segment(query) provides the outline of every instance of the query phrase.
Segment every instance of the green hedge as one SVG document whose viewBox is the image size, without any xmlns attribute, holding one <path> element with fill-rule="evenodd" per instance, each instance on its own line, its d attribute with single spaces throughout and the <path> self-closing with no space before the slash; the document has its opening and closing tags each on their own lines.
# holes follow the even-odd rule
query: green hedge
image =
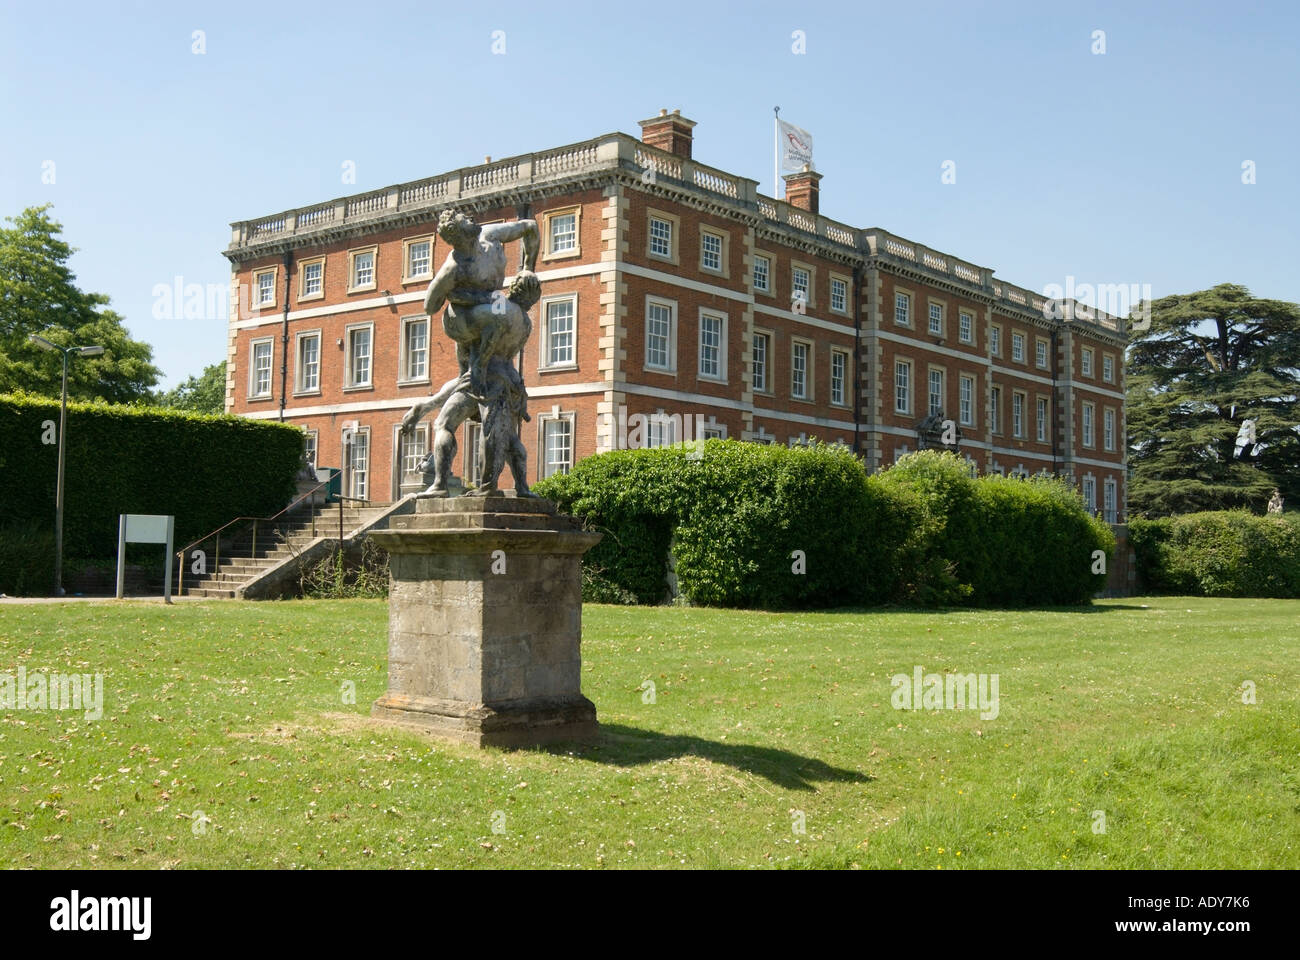
<svg viewBox="0 0 1300 960">
<path fill-rule="evenodd" d="M 276 513 L 290 501 L 302 456 L 303 435 L 297 427 L 227 416 L 207 416 L 168 410 L 92 404 L 69 404 L 65 472 L 64 569 L 76 561 L 111 561 L 115 558 L 118 518 L 121 513 L 173 514 L 177 548 L 240 515 L 264 516 Z M 59 403 L 41 398 L 0 394 L 0 540 L 12 544 L 0 550 L 0 592 L 46 592 L 49 588 L 29 568 L 46 563 L 39 555 L 20 559 L 12 541 L 46 530 L 52 547 L 58 445 L 42 443 L 48 421 L 59 422 Z"/>
<path fill-rule="evenodd" d="M 1291 598 L 1300 597 L 1300 515 L 1292 514 L 1258 516 L 1246 511 L 1211 511 L 1153 520 L 1133 519 L 1128 526 L 1142 587 L 1153 592 L 1214 596 Z"/>
<path fill-rule="evenodd" d="M 925 453 L 907 457 L 892 469 L 870 477 L 847 449 L 831 446 L 789 448 L 715 440 L 707 442 L 697 459 L 685 448 L 611 452 L 582 460 L 571 473 L 542 480 L 535 489 L 607 535 L 584 559 L 584 593 L 590 600 L 625 598 L 648 604 L 664 600 L 668 557 L 673 556 L 680 592 L 692 602 L 706 605 L 770 608 L 815 607 L 895 601 L 929 604 L 977 603 L 1007 605 L 1084 603 L 1105 585 L 1105 576 L 1091 574 L 1093 550 L 1114 554 L 1114 538 L 1107 526 L 1087 516 L 1079 497 L 1060 481 L 968 477 L 963 462 L 951 454 Z M 796 572 L 797 551 L 802 551 L 804 572 Z"/>
</svg>

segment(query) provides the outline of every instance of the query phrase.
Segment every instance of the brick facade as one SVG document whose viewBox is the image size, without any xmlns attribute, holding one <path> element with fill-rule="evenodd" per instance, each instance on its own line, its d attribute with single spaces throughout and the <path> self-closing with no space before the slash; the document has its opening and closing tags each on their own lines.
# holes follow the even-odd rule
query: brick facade
<svg viewBox="0 0 1300 960">
<path fill-rule="evenodd" d="M 424 289 L 449 250 L 433 233 L 438 213 L 449 205 L 472 211 L 479 223 L 533 217 L 544 233 L 537 268 L 543 290 L 523 364 L 533 421 L 523 425 L 531 481 L 548 472 L 543 433 L 555 419 L 552 455 L 564 464 L 618 445 L 636 414 L 703 419 L 709 435 L 785 444 L 815 439 L 853 446 L 873 471 L 920 447 L 942 445 L 925 424 L 957 428 L 954 448 L 980 472 L 1066 474 L 1117 520 L 1125 518 L 1123 321 L 1043 297 L 995 278 L 992 271 L 879 230 L 851 228 L 819 214 L 820 177 L 808 171 L 786 177 L 791 203 L 760 196 L 755 182 L 701 165 L 691 158 L 694 123 L 666 112 L 642 124 L 644 142 L 619 134 L 233 225 L 227 409 L 235 414 L 293 422 L 313 433 L 318 464 L 348 467 L 351 491 L 381 502 L 396 496 L 400 474 L 397 426 L 406 408 L 456 374 L 455 352 L 438 319 L 422 317 Z M 428 271 L 411 277 L 410 243 L 429 242 L 414 262 Z M 466 426 L 455 472 L 467 474 Z M 507 264 L 519 264 L 519 243 L 507 248 Z M 548 355 L 551 314 L 560 337 Z"/>
</svg>

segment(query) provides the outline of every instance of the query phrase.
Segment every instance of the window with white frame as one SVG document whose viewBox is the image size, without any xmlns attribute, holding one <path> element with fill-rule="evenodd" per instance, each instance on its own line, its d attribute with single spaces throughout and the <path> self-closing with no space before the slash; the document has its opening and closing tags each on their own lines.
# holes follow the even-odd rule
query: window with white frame
<svg viewBox="0 0 1300 960">
<path fill-rule="evenodd" d="M 935 303 L 929 303 L 928 308 L 928 331 L 931 335 L 942 336 L 943 332 L 943 309 L 942 305 Z"/>
<path fill-rule="evenodd" d="M 482 453 L 482 429 L 480 424 L 466 421 L 464 461 L 463 470 L 467 483 L 477 485 L 481 479 Z"/>
<path fill-rule="evenodd" d="M 432 238 L 420 238 L 411 240 L 405 241 L 405 280 L 409 281 L 429 278 L 432 274 Z"/>
<path fill-rule="evenodd" d="M 762 333 L 755 333 L 753 338 L 752 355 L 752 385 L 754 391 L 766 393 L 770 391 L 769 359 L 770 354 L 771 338 L 770 334 Z"/>
<path fill-rule="evenodd" d="M 993 434 L 1001 434 L 1001 421 L 1000 417 L 1001 407 L 1001 388 L 995 386 L 991 388 L 990 399 L 990 408 L 991 430 Z"/>
<path fill-rule="evenodd" d="M 726 376 L 725 348 L 726 340 L 726 316 L 701 311 L 699 322 L 699 377 L 717 380 L 725 380 Z"/>
<path fill-rule="evenodd" d="M 973 315 L 967 312 L 959 312 L 959 338 L 962 343 L 971 343 L 973 339 Z"/>
<path fill-rule="evenodd" d="M 572 252 L 578 250 L 578 237 L 577 233 L 578 215 L 576 210 L 552 214 L 548 219 L 548 254 L 556 254 Z"/>
<path fill-rule="evenodd" d="M 311 260 L 303 261 L 300 266 L 300 279 L 299 300 L 309 300 L 323 297 L 323 282 L 325 259 L 322 257 Z"/>
<path fill-rule="evenodd" d="M 543 440 L 542 476 L 547 477 L 557 474 L 567 474 L 573 465 L 573 418 L 569 416 L 545 417 L 542 422 Z"/>
<path fill-rule="evenodd" d="M 1013 333 L 1011 338 L 1012 342 L 1012 361 L 1018 363 L 1023 362 L 1025 358 L 1025 339 L 1023 335 L 1018 333 Z"/>
<path fill-rule="evenodd" d="M 1095 428 L 1094 424 L 1095 410 L 1094 404 L 1085 402 L 1082 406 L 1082 441 L 1084 446 L 1091 447 L 1095 446 Z"/>
<path fill-rule="evenodd" d="M 273 341 L 268 339 L 251 342 L 251 354 L 249 396 L 253 398 L 270 397 L 272 390 Z"/>
<path fill-rule="evenodd" d="M 1084 376 L 1091 376 L 1093 372 L 1093 350 L 1089 348 L 1083 348 L 1081 352 L 1081 374 Z"/>
<path fill-rule="evenodd" d="M 671 220 L 651 215 L 649 219 L 649 255 L 664 259 L 673 259 L 673 224 Z"/>
<path fill-rule="evenodd" d="M 1104 449 L 1112 452 L 1115 448 L 1115 410 L 1107 408 L 1103 414 L 1103 431 Z"/>
<path fill-rule="evenodd" d="M 1040 338 L 1036 338 L 1035 345 L 1036 352 L 1035 357 L 1036 366 L 1040 368 L 1047 368 L 1048 364 L 1048 342 L 1044 339 Z"/>
<path fill-rule="evenodd" d="M 933 416 L 941 416 L 944 408 L 944 373 L 941 369 L 929 368 L 928 373 L 928 415 Z"/>
<path fill-rule="evenodd" d="M 670 446 L 676 442 L 676 422 L 671 415 L 661 411 L 648 415 L 646 419 L 646 448 L 661 448 Z"/>
<path fill-rule="evenodd" d="M 676 366 L 675 345 L 675 305 L 666 301 L 648 300 L 646 310 L 645 361 L 646 368 L 668 371 L 674 371 Z"/>
<path fill-rule="evenodd" d="M 365 249 L 349 251 L 349 292 L 372 290 L 376 288 L 375 262 L 377 248 L 373 247 Z"/>
<path fill-rule="evenodd" d="M 974 426 L 974 396 L 975 382 L 973 377 L 966 375 L 961 375 L 959 379 L 959 413 L 960 423 L 964 426 Z"/>
<path fill-rule="evenodd" d="M 320 358 L 321 337 L 319 332 L 299 334 L 297 338 L 296 363 L 296 391 L 302 393 L 316 392 L 320 389 Z"/>
<path fill-rule="evenodd" d="M 1087 512 L 1091 515 L 1095 515 L 1097 511 L 1096 500 L 1096 489 L 1095 478 L 1086 475 L 1082 480 L 1082 495 Z"/>
<path fill-rule="evenodd" d="M 1103 369 L 1103 379 L 1105 382 L 1114 383 L 1114 358 L 1110 355 L 1103 355 L 1102 363 Z"/>
<path fill-rule="evenodd" d="M 1025 396 L 1022 392 L 1016 391 L 1012 393 L 1013 407 L 1012 405 L 1013 424 L 1013 436 L 1019 438 L 1024 437 L 1024 412 Z"/>
<path fill-rule="evenodd" d="M 368 499 L 369 435 L 367 428 L 348 431 L 349 442 L 347 443 L 348 495 L 363 500 Z"/>
<path fill-rule="evenodd" d="M 371 325 L 348 328 L 346 338 L 347 369 L 346 374 L 346 386 L 351 387 L 369 386 L 371 382 L 372 368 L 372 345 L 373 330 Z"/>
<path fill-rule="evenodd" d="M 256 303 L 257 307 L 273 306 L 275 302 L 275 288 L 276 272 L 275 269 L 254 272 L 254 281 L 256 296 Z"/>
<path fill-rule="evenodd" d="M 895 298 L 895 308 L 894 321 L 896 325 L 905 326 L 911 326 L 911 298 L 909 294 L 905 293 L 896 293 Z"/>
<path fill-rule="evenodd" d="M 1112 524 L 1117 522 L 1117 484 L 1113 478 L 1107 478 L 1103 485 L 1103 504 L 1105 521 Z"/>
<path fill-rule="evenodd" d="M 702 270 L 717 273 L 722 273 L 724 264 L 724 238 L 721 234 L 706 229 L 700 231 L 700 249 L 701 255 L 700 266 Z"/>
<path fill-rule="evenodd" d="M 835 312 L 842 313 L 848 313 L 848 282 L 838 277 L 832 277 L 830 283 L 830 309 Z"/>
<path fill-rule="evenodd" d="M 1001 356 L 1001 326 L 997 325 L 992 325 L 990 329 L 990 351 L 993 356 Z"/>
<path fill-rule="evenodd" d="M 429 378 L 428 356 L 429 352 L 429 321 L 427 317 L 422 316 L 403 319 L 403 335 L 402 344 L 403 354 L 402 371 L 404 380 L 425 380 Z"/>
<path fill-rule="evenodd" d="M 845 390 L 847 370 L 848 354 L 840 350 L 832 350 L 830 354 L 830 402 L 835 405 L 845 405 Z"/>
<path fill-rule="evenodd" d="M 808 399 L 810 395 L 810 386 L 808 376 L 811 346 L 807 341 L 793 340 L 792 344 L 791 361 L 791 396 L 798 399 Z"/>
<path fill-rule="evenodd" d="M 755 254 L 753 262 L 753 284 L 756 291 L 767 293 L 771 292 L 771 261 L 769 257 Z"/>
<path fill-rule="evenodd" d="M 428 423 L 422 423 L 417 425 L 412 434 L 408 436 L 399 428 L 397 432 L 398 440 L 398 448 L 400 452 L 399 463 L 401 475 L 416 472 L 421 462 L 428 453 Z"/>
<path fill-rule="evenodd" d="M 542 355 L 543 367 L 560 367 L 575 365 L 576 314 L 577 296 L 570 296 L 545 300 L 545 323 L 543 331 Z"/>
<path fill-rule="evenodd" d="M 792 268 L 792 300 L 799 301 L 806 305 L 811 304 L 811 275 L 809 270 L 797 266 Z"/>
<path fill-rule="evenodd" d="M 1046 442 L 1048 438 L 1049 408 L 1048 399 L 1040 396 L 1036 398 L 1036 440 L 1039 442 Z"/>
<path fill-rule="evenodd" d="M 313 470 L 317 467 L 318 445 L 318 432 L 314 430 L 304 430 L 304 460 Z"/>
<path fill-rule="evenodd" d="M 895 393 L 895 413 L 906 414 L 911 413 L 911 379 L 912 365 L 910 361 L 896 360 L 894 381 Z"/>
</svg>

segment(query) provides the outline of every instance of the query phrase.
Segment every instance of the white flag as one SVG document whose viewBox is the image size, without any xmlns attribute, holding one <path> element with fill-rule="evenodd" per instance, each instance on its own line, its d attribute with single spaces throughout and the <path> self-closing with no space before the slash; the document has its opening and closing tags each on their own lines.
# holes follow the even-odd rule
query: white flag
<svg viewBox="0 0 1300 960">
<path fill-rule="evenodd" d="M 805 164 L 811 167 L 812 161 L 813 142 L 810 134 L 806 131 L 777 118 L 782 146 L 782 170 L 789 172 L 801 170 Z"/>
</svg>

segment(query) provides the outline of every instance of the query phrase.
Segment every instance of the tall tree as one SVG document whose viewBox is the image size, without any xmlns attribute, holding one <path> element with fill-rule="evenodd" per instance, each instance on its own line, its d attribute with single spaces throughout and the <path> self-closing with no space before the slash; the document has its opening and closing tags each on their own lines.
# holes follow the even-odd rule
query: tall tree
<svg viewBox="0 0 1300 960">
<path fill-rule="evenodd" d="M 1165 297 L 1149 305 L 1151 324 L 1130 346 L 1128 376 L 1129 508 L 1135 515 L 1162 516 L 1199 510 L 1247 507 L 1262 509 L 1275 486 L 1294 504 L 1300 496 L 1300 303 L 1254 298 L 1243 285 L 1223 284 L 1196 293 Z M 1259 456 L 1235 456 L 1237 436 L 1246 419 L 1254 420 Z"/>
<path fill-rule="evenodd" d="M 74 250 L 61 238 L 62 225 L 50 218 L 48 205 L 31 208 L 5 221 L 13 226 L 0 227 L 0 393 L 21 390 L 57 397 L 61 390 L 61 361 L 58 355 L 29 342 L 33 332 L 60 346 L 98 344 L 106 349 L 102 356 L 76 359 L 69 367 L 69 395 L 76 399 L 99 399 L 124 403 L 147 400 L 159 376 L 149 344 L 131 339 L 120 315 L 108 308 L 108 296 L 80 291 L 68 263 Z"/>
<path fill-rule="evenodd" d="M 226 387 L 226 360 L 206 367 L 198 377 L 191 376 L 174 388 L 159 395 L 157 402 L 161 406 L 205 414 L 224 414 Z"/>
</svg>

